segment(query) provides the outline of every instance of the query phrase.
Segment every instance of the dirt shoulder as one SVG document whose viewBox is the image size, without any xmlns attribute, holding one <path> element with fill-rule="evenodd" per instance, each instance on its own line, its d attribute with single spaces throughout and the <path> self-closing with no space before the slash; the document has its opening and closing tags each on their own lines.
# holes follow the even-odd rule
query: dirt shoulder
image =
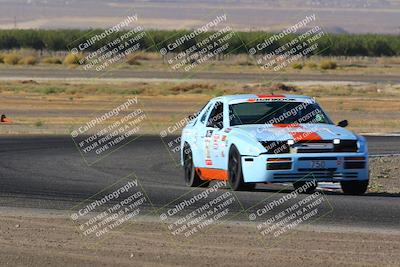
<svg viewBox="0 0 400 267">
<path fill-rule="evenodd" d="M 105 113 L 131 98 L 137 97 L 141 106 L 147 117 L 141 126 L 143 133 L 158 133 L 168 127 L 175 124 L 188 116 L 196 112 L 212 97 L 223 95 L 247 93 L 302 94 L 316 97 L 335 122 L 346 119 L 350 122 L 349 129 L 361 133 L 400 133 L 400 108 L 398 104 L 400 97 L 400 85 L 380 84 L 360 84 L 356 83 L 344 84 L 339 83 L 327 84 L 301 84 L 297 85 L 292 83 L 240 83 L 236 82 L 226 83 L 200 82 L 187 81 L 183 82 L 161 81 L 124 82 L 91 80 L 85 81 L 51 81 L 17 80 L 15 81 L 0 81 L 0 95 L 1 101 L 0 114 L 5 114 L 13 120 L 13 124 L 5 125 L 0 125 L 0 134 L 69 134 L 72 128 L 78 127 L 93 119 L 97 115 Z"/>
<path fill-rule="evenodd" d="M 89 243 L 80 237 L 69 219 L 64 215 L 55 213 L 20 210 L 7 210 L 3 208 L 0 212 L 1 237 L 0 244 L 0 265 L 5 266 L 127 266 L 263 266 L 319 266 L 323 264 L 327 266 L 398 266 L 400 262 L 400 232 L 371 229 L 362 229 L 310 226 L 296 230 L 270 246 L 261 242 L 253 227 L 240 223 L 231 223 L 220 226 L 217 231 L 208 232 L 189 244 L 176 242 L 166 237 L 164 228 L 154 219 L 148 218 L 133 223 L 128 227 L 115 232 L 112 237 L 98 244 Z"/>
<path fill-rule="evenodd" d="M 370 166 L 370 177 L 369 192 L 378 192 L 396 194 L 400 193 L 400 156 L 388 156 L 386 157 L 380 157 L 370 158 L 369 162 Z"/>
</svg>

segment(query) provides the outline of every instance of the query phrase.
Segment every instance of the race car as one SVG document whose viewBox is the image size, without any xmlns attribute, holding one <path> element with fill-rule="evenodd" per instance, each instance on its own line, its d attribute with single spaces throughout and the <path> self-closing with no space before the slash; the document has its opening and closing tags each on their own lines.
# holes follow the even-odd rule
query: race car
<svg viewBox="0 0 400 267">
<path fill-rule="evenodd" d="M 312 192 L 316 189 L 318 182 L 340 182 L 344 194 L 364 194 L 368 187 L 369 176 L 368 163 L 368 151 L 366 141 L 364 137 L 346 129 L 348 122 L 344 120 L 335 125 L 313 97 L 297 95 L 255 94 L 222 96 L 212 99 L 198 112 L 189 119 L 187 124 L 182 131 L 181 142 L 181 161 L 184 171 L 184 177 L 186 185 L 192 187 L 202 187 L 207 186 L 211 180 L 221 180 L 228 181 L 233 190 L 253 190 L 257 183 L 292 183 L 295 189 L 303 188 L 305 184 L 313 184 L 305 189 L 306 193 Z"/>
</svg>

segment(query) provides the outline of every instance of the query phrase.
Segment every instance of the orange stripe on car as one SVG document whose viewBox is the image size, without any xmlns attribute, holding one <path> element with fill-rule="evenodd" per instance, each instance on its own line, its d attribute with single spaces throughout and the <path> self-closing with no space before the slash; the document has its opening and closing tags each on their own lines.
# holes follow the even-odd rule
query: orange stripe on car
<svg viewBox="0 0 400 267">
<path fill-rule="evenodd" d="M 267 159 L 267 162 L 290 162 L 291 160 L 291 158 L 271 158 Z"/>
<path fill-rule="evenodd" d="M 202 180 L 224 180 L 224 181 L 228 180 L 228 173 L 227 171 L 222 169 L 204 168 L 196 168 L 196 171 Z"/>
<path fill-rule="evenodd" d="M 315 132 L 290 132 L 295 141 L 309 141 L 322 140 L 321 136 L 320 136 Z"/>
<path fill-rule="evenodd" d="M 293 128 L 297 127 L 301 127 L 299 123 L 293 123 L 289 124 L 273 124 L 273 127 L 286 128 L 288 128 L 293 127 Z"/>
</svg>

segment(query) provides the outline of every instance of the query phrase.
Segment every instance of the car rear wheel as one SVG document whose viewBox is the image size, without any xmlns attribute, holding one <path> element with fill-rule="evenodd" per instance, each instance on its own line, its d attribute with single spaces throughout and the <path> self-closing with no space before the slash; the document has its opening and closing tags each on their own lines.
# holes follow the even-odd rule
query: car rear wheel
<svg viewBox="0 0 400 267">
<path fill-rule="evenodd" d="M 210 182 L 201 180 L 200 177 L 195 170 L 195 165 L 194 167 L 192 152 L 189 146 L 185 146 L 183 151 L 184 155 L 184 177 L 186 186 L 193 187 L 206 187 L 210 184 L 208 183 Z"/>
<path fill-rule="evenodd" d="M 310 194 L 314 193 L 317 187 L 317 183 L 315 181 L 315 185 L 308 185 L 302 193 Z M 296 189 L 294 190 L 298 190 L 303 187 L 306 183 L 307 182 L 300 181 L 298 182 L 293 183 L 293 187 Z"/>
<path fill-rule="evenodd" d="M 251 190 L 255 189 L 255 184 L 253 183 L 245 183 L 243 179 L 243 176 L 241 162 L 241 157 L 239 152 L 235 146 L 232 146 L 229 153 L 228 170 L 228 181 L 231 187 L 234 191 Z"/>
<path fill-rule="evenodd" d="M 341 187 L 344 194 L 351 195 L 360 195 L 364 194 L 367 190 L 369 181 L 367 180 L 365 181 L 345 181 L 341 182 Z"/>
</svg>

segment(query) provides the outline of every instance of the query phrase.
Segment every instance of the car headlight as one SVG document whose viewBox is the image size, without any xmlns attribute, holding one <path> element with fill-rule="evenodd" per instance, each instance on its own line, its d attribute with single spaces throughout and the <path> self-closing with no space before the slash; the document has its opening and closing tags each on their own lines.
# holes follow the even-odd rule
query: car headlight
<svg viewBox="0 0 400 267">
<path fill-rule="evenodd" d="M 334 139 L 333 140 L 333 144 L 337 144 L 336 145 L 340 144 L 340 142 L 341 140 L 337 138 L 336 138 Z"/>
</svg>

